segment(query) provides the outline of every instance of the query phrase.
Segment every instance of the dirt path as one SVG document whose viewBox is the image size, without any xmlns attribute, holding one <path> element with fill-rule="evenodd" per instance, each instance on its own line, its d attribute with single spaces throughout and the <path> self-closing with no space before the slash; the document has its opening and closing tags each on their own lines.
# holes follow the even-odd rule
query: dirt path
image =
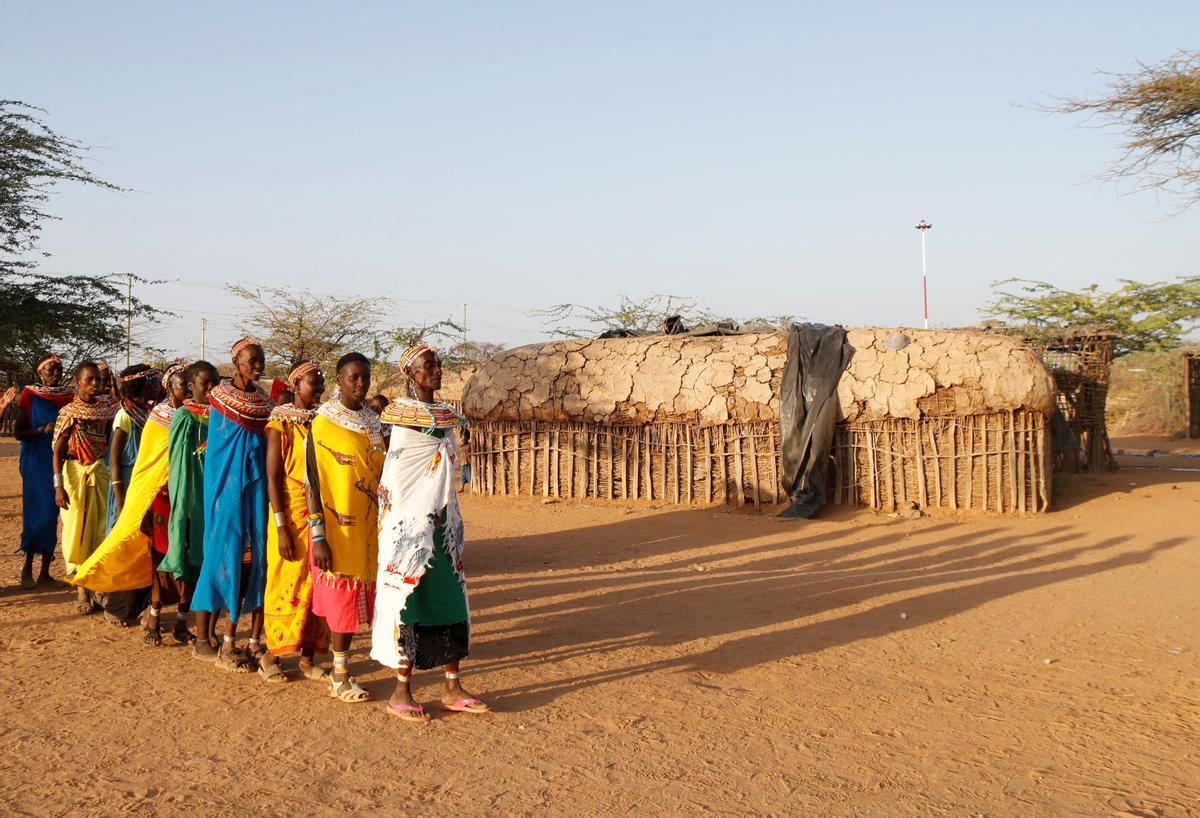
<svg viewBox="0 0 1200 818">
<path fill-rule="evenodd" d="M 0 763 L 8 812 L 21 815 L 284 814 L 723 814 L 940 816 L 1200 816 L 1200 564 L 1195 522 L 1200 518 L 1200 473 L 1144 469 L 1058 481 L 1055 513 L 1035 518 L 935 517 L 912 521 L 841 510 L 810 524 L 724 511 L 577 506 L 471 497 L 465 499 L 476 642 L 466 681 L 499 711 L 488 718 L 441 714 L 424 729 L 387 719 L 380 704 L 345 705 L 323 697 L 321 686 L 301 680 L 280 688 L 218 672 L 175 647 L 145 648 L 139 635 L 71 614 L 68 591 L 25 593 L 16 588 L 19 557 L 0 557 Z M 0 551 L 10 555 L 19 541 L 19 480 L 12 450 L 0 451 Z M 379 699 L 390 693 L 389 675 L 368 661 L 364 637 L 355 646 L 354 671 Z M 435 699 L 435 675 L 418 676 L 418 697 Z"/>
</svg>

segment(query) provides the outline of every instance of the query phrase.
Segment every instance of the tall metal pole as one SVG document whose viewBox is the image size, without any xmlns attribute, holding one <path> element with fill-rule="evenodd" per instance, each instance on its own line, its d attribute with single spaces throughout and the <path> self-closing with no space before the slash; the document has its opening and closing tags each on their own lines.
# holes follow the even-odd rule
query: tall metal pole
<svg viewBox="0 0 1200 818">
<path fill-rule="evenodd" d="M 921 239 L 922 257 L 923 303 L 924 328 L 928 330 L 929 326 L 928 292 L 927 275 L 926 232 L 934 226 L 923 219 L 914 227 L 920 231 Z"/>
<path fill-rule="evenodd" d="M 200 360 L 206 360 L 206 318 L 200 318 Z"/>
<path fill-rule="evenodd" d="M 131 363 L 131 299 L 133 278 L 131 274 L 127 274 L 127 325 L 126 362 L 125 366 L 129 367 Z"/>
<path fill-rule="evenodd" d="M 462 326 L 463 334 L 463 348 L 464 346 L 463 354 L 466 355 L 467 335 L 467 304 L 463 303 L 463 322 Z"/>
</svg>

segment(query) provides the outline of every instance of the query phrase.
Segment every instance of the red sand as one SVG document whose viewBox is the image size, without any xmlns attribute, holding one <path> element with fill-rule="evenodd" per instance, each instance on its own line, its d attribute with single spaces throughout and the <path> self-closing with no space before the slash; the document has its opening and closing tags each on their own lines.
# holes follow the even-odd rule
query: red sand
<svg viewBox="0 0 1200 818">
<path fill-rule="evenodd" d="M 1 765 L 9 814 L 330 815 L 340 813 L 511 815 L 739 814 L 927 816 L 1200 816 L 1200 560 L 1196 559 L 1200 473 L 1168 471 L 1152 458 L 1123 458 L 1135 471 L 1056 479 L 1055 512 L 1038 517 L 944 516 L 911 521 L 836 508 L 818 522 L 799 523 L 746 513 L 468 497 L 464 500 L 476 641 L 465 683 L 498 711 L 487 717 L 440 713 L 424 728 L 384 716 L 381 703 L 347 705 L 328 699 L 320 685 L 300 679 L 280 688 L 193 661 L 181 647 L 144 648 L 139 633 L 72 614 L 69 591 L 25 592 L 16 587 L 20 557 L 0 557 Z M 0 547 L 10 555 L 19 542 L 19 484 L 13 446 L 0 451 Z M 356 643 L 352 669 L 378 700 L 390 694 L 390 676 L 367 658 L 365 636 Z M 435 673 L 418 675 L 417 697 L 436 700 Z"/>
</svg>

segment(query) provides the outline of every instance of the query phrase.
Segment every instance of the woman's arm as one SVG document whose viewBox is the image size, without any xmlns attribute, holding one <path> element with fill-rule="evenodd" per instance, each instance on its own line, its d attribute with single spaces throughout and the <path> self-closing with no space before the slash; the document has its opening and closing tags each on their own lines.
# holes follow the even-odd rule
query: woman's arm
<svg viewBox="0 0 1200 818">
<path fill-rule="evenodd" d="M 69 508 L 69 497 L 63 485 L 63 465 L 66 459 L 71 431 L 68 427 L 54 442 L 52 457 L 52 470 L 54 477 L 56 505 L 63 510 Z"/>
<path fill-rule="evenodd" d="M 123 508 L 125 498 L 125 487 L 123 483 L 121 464 L 122 454 L 128 434 L 124 428 L 114 427 L 112 431 L 110 446 L 108 456 L 109 461 L 110 483 L 112 488 L 118 516 Z"/>
<path fill-rule="evenodd" d="M 328 571 L 332 569 L 332 553 L 325 539 L 322 499 L 316 460 L 314 436 L 310 430 L 305 442 L 306 472 L 306 502 L 310 517 L 310 540 L 314 564 L 321 570 Z"/>
<path fill-rule="evenodd" d="M 18 403 L 18 412 L 14 432 L 15 438 L 19 441 L 31 441 L 46 435 L 53 433 L 54 426 L 53 422 L 31 429 L 31 417 L 29 412 Z"/>
<path fill-rule="evenodd" d="M 278 536 L 278 549 L 281 557 L 285 560 L 292 561 L 296 559 L 295 548 L 289 524 L 290 506 L 287 499 L 286 484 L 286 475 L 282 449 L 282 436 L 280 431 L 269 426 L 266 431 L 266 463 L 268 496 L 272 514 L 272 523 L 276 528 Z"/>
</svg>

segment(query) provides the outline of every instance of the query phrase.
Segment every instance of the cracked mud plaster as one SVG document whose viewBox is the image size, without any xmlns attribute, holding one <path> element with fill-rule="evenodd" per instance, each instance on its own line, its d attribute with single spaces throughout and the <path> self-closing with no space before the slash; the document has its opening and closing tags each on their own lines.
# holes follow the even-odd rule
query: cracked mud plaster
<svg viewBox="0 0 1200 818">
<path fill-rule="evenodd" d="M 472 420 L 612 423 L 626 425 L 674 421 L 703 425 L 778 420 L 779 389 L 786 358 L 786 336 L 774 333 L 702 338 L 662 336 L 639 338 L 565 341 L 525 346 L 503 352 L 483 364 L 462 390 L 463 409 Z M 1022 408 L 1048 414 L 1054 403 L 1054 382 L 1038 355 L 1016 338 L 971 330 L 902 330 L 912 340 L 906 348 L 892 352 L 883 343 L 893 328 L 862 328 L 847 331 L 854 355 L 838 386 L 839 420 L 866 421 L 887 418 L 917 418 L 936 405 L 938 414 L 966 415 Z"/>
</svg>

